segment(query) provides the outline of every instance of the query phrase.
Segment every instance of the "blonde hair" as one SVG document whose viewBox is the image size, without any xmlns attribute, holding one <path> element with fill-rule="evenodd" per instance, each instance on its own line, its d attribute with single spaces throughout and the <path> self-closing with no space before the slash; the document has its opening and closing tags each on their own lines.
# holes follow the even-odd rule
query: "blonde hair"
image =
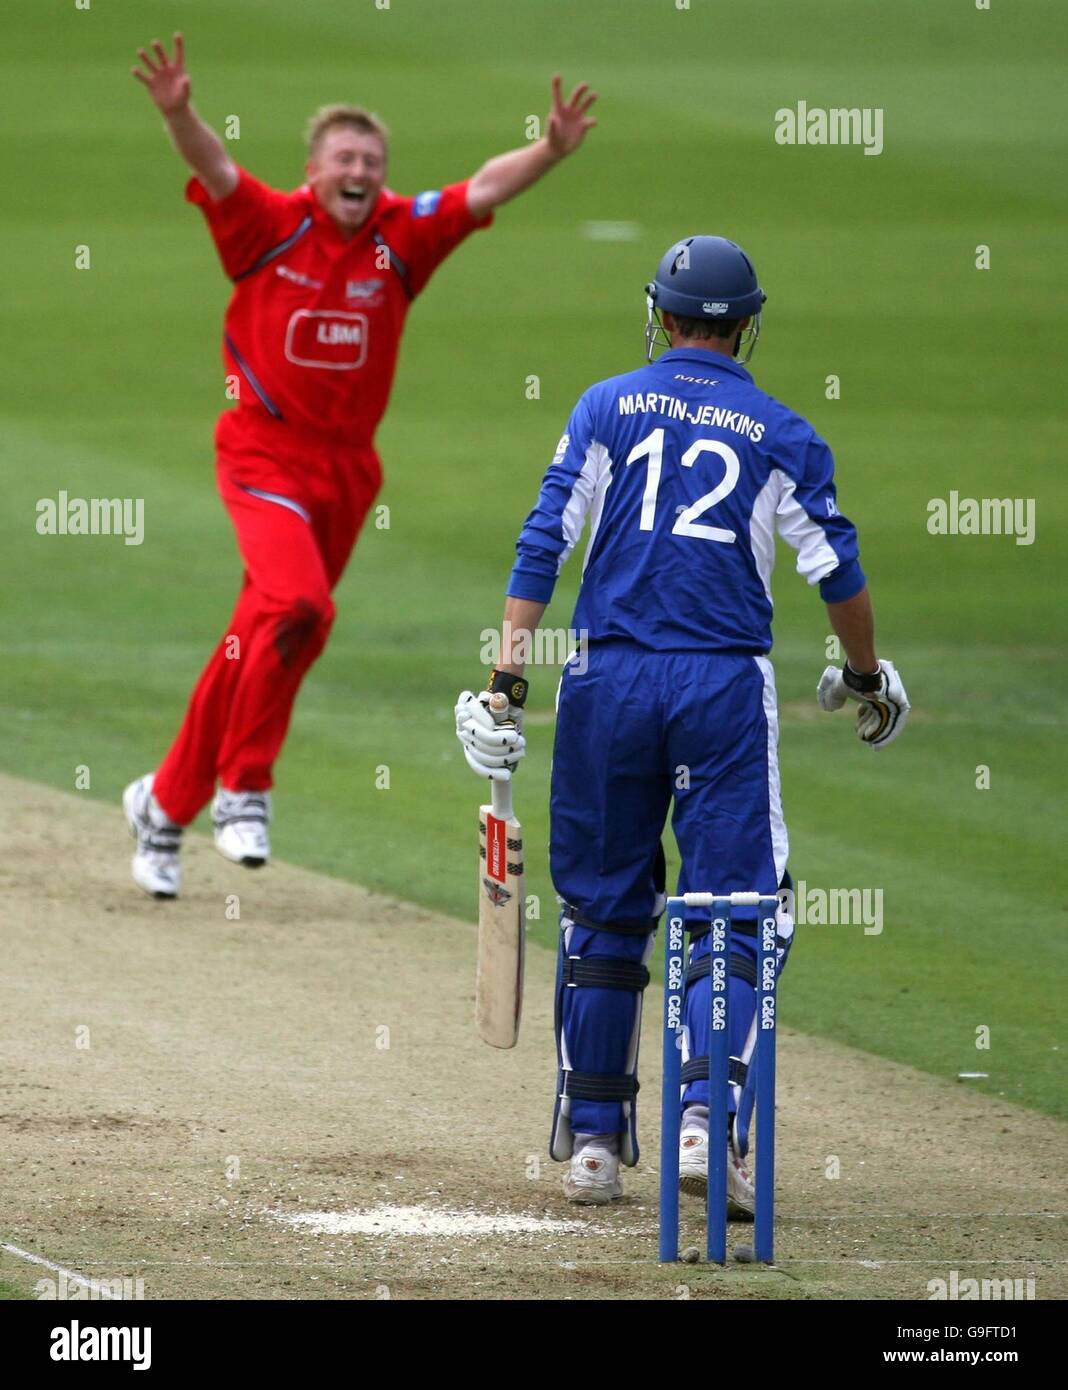
<svg viewBox="0 0 1068 1390">
<path fill-rule="evenodd" d="M 331 129 L 341 126 L 348 126 L 378 137 L 388 153 L 389 132 L 387 126 L 373 113 L 360 106 L 340 103 L 322 106 L 312 116 L 307 123 L 305 135 L 309 156 L 314 157 L 323 136 Z"/>
</svg>

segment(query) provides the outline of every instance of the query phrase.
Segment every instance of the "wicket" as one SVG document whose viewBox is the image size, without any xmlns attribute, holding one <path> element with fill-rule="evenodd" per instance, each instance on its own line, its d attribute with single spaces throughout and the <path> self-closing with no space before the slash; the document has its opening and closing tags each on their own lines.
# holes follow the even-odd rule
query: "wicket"
<svg viewBox="0 0 1068 1390">
<path fill-rule="evenodd" d="M 756 1259 L 770 1265 L 774 1258 L 774 1172 L 777 954 L 776 925 L 777 896 L 748 892 L 718 894 L 694 892 L 668 899 L 665 923 L 663 1082 L 661 1126 L 659 1259 L 662 1263 L 679 1259 L 679 1148 L 681 1127 L 683 1004 L 687 966 L 685 908 L 711 908 L 709 979 L 710 986 L 709 1111 L 709 1165 L 706 1204 L 706 1259 L 723 1265 L 726 1261 L 727 1215 L 727 1170 L 726 1129 L 730 1060 L 729 1029 L 729 978 L 734 908 L 753 905 L 764 909 L 758 925 L 756 1048 L 749 1063 L 756 1066 L 756 1105 L 757 1139 L 755 1233 L 754 1248 Z"/>
</svg>

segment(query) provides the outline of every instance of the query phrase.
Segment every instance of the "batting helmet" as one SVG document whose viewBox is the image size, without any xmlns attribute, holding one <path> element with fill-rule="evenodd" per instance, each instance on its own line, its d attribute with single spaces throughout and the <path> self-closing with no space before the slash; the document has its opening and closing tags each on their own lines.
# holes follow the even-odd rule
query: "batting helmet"
<svg viewBox="0 0 1068 1390">
<path fill-rule="evenodd" d="M 646 330 L 647 358 L 652 361 L 655 346 L 670 346 L 670 341 L 660 321 L 662 311 L 686 318 L 711 321 L 749 318 L 751 323 L 741 336 L 735 352 L 744 344 L 747 348 L 743 361 L 749 361 L 759 332 L 760 312 L 766 296 L 759 285 L 754 267 L 745 252 L 734 242 L 719 236 L 696 236 L 677 241 L 661 258 L 654 280 L 646 286 L 648 318 Z"/>
</svg>

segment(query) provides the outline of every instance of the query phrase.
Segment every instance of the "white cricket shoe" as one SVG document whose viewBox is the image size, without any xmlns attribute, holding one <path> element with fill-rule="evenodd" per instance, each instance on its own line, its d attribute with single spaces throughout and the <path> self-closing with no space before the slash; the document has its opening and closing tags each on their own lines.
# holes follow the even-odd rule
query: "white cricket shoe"
<svg viewBox="0 0 1068 1390">
<path fill-rule="evenodd" d="M 165 899 L 178 897 L 181 881 L 180 851 L 182 827 L 169 820 L 153 794 L 154 774 L 148 774 L 129 784 L 123 794 L 123 808 L 130 830 L 137 843 L 131 866 L 132 876 L 137 885 L 156 898 Z"/>
<path fill-rule="evenodd" d="M 212 804 L 215 846 L 222 855 L 230 861 L 254 868 L 264 865 L 270 859 L 270 848 L 267 828 L 271 812 L 271 797 L 269 792 L 234 792 L 220 788 Z"/>
<path fill-rule="evenodd" d="M 563 1178 L 563 1188 L 568 1201 L 573 1203 L 595 1205 L 606 1204 L 622 1196 L 623 1188 L 619 1173 L 620 1160 L 619 1155 L 600 1145 L 588 1143 L 581 1149 L 572 1155 L 568 1169 Z"/>
<path fill-rule="evenodd" d="M 708 1134 L 704 1125 L 694 1124 L 686 1125 L 684 1120 L 684 1126 L 680 1135 L 679 1182 L 680 1191 L 691 1196 L 705 1198 L 708 1184 Z M 736 1155 L 732 1145 L 728 1141 L 727 1176 L 727 1215 L 732 1220 L 752 1220 L 755 1212 L 755 1192 L 751 1175 L 741 1159 Z"/>
</svg>

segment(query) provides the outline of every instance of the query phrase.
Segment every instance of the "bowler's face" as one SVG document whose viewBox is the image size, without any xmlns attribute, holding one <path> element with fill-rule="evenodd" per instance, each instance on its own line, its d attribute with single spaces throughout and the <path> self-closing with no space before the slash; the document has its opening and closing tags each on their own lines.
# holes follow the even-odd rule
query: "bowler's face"
<svg viewBox="0 0 1068 1390">
<path fill-rule="evenodd" d="M 319 202 L 346 234 L 352 234 L 367 220 L 384 183 L 386 170 L 386 152 L 382 141 L 377 135 L 346 126 L 337 126 L 328 130 L 321 138 L 315 154 L 306 165 L 307 179 Z"/>
</svg>

